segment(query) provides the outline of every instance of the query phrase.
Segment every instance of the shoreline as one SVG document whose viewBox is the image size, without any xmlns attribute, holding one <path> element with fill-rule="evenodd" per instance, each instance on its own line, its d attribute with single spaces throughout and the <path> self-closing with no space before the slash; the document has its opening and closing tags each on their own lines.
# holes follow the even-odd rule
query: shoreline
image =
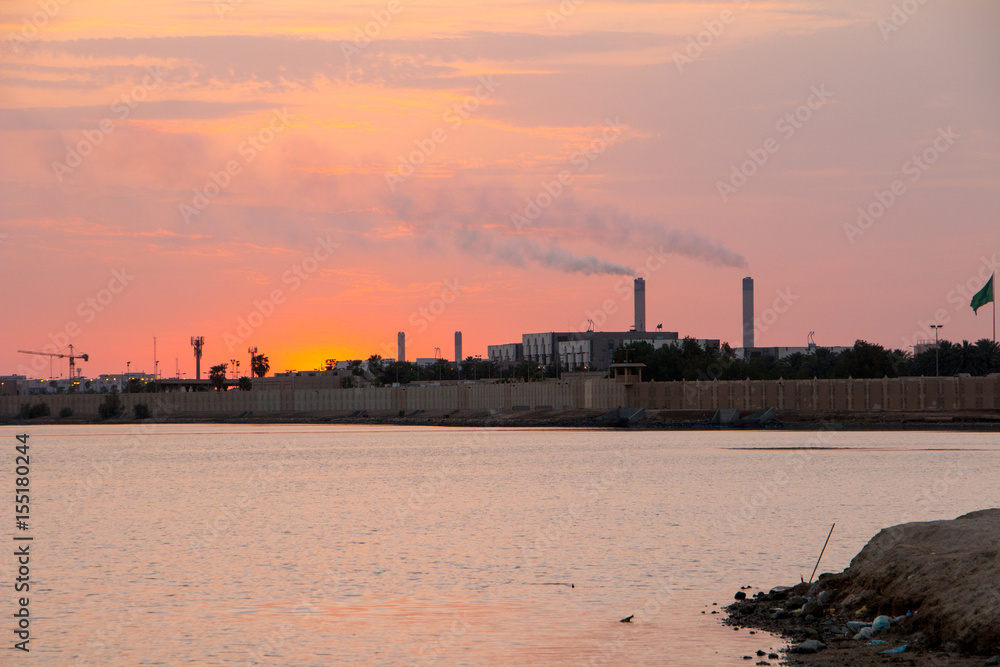
<svg viewBox="0 0 1000 667">
<path fill-rule="evenodd" d="M 723 623 L 736 629 L 751 628 L 780 636 L 788 645 L 756 665 L 782 664 L 809 667 L 870 666 L 900 662 L 920 667 L 1000 665 L 1000 557 L 996 549 L 1000 535 L 1000 508 L 967 513 L 955 519 L 901 524 L 884 529 L 871 539 L 842 573 L 822 573 L 815 582 L 777 587 L 748 596 L 744 588 L 737 592 Z"/>
<path fill-rule="evenodd" d="M 547 409 L 490 413 L 463 411 L 425 411 L 405 416 L 393 416 L 356 411 L 348 414 L 339 413 L 235 414 L 156 415 L 145 419 L 122 416 L 107 419 L 73 416 L 63 418 L 51 416 L 28 419 L 12 418 L 0 419 L 0 424 L 8 426 L 159 423 L 168 424 L 313 424 L 446 427 L 475 428 L 562 428 L 649 431 L 747 431 L 773 430 L 810 432 L 819 431 L 870 432 L 916 431 L 1000 433 L 1000 413 L 972 414 L 964 412 L 904 413 L 784 413 L 765 421 L 754 421 L 752 417 L 733 424 L 721 425 L 712 423 L 713 411 L 641 410 L 641 416 L 624 417 L 617 411 L 569 409 L 564 411 Z"/>
</svg>

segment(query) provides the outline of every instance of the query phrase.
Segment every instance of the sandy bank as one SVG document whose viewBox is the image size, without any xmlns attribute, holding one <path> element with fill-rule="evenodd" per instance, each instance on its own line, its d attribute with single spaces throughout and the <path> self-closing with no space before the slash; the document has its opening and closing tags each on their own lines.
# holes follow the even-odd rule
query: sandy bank
<svg viewBox="0 0 1000 667">
<path fill-rule="evenodd" d="M 970 513 L 953 520 L 901 524 L 880 531 L 840 574 L 823 574 L 815 583 L 775 588 L 729 606 L 727 624 L 767 630 L 785 635 L 791 642 L 786 664 L 817 665 L 876 665 L 888 661 L 919 665 L 972 665 L 999 664 L 1000 644 L 1000 508 Z M 893 619 L 883 631 L 876 622 L 873 637 L 855 639 L 862 625 L 882 616 Z M 881 652 L 903 647 L 902 653 L 885 655 Z M 801 649 L 818 651 L 800 654 Z"/>
</svg>

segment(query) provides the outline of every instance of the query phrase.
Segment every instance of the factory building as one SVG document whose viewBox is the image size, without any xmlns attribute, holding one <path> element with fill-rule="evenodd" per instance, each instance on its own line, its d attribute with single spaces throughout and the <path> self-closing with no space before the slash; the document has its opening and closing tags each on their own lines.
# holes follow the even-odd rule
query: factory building
<svg viewBox="0 0 1000 667">
<path fill-rule="evenodd" d="M 516 364 L 523 360 L 523 343 L 510 343 L 506 344 L 488 345 L 487 350 L 489 360 L 495 363 L 505 365 Z"/>
</svg>

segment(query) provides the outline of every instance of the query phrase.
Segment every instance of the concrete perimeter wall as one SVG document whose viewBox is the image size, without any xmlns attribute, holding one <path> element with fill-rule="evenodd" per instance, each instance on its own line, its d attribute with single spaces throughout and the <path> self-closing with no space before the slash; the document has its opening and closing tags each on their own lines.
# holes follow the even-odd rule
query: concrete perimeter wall
<svg viewBox="0 0 1000 667">
<path fill-rule="evenodd" d="M 683 410 L 714 410 L 722 408 L 753 410 L 771 407 L 809 412 L 852 412 L 941 410 L 1000 410 L 1000 378 L 919 378 L 820 380 L 652 382 L 626 386 L 610 379 L 595 379 L 505 384 L 486 383 L 351 389 L 242 391 L 121 395 L 129 416 L 135 403 L 147 403 L 155 417 L 228 417 L 249 413 L 256 417 L 283 414 L 341 414 L 359 411 L 385 415 L 409 414 L 417 410 L 436 411 L 506 412 L 525 409 L 576 409 L 609 410 L 619 407 Z M 0 397 L 0 418 L 14 418 L 23 403 L 47 402 L 54 417 L 64 408 L 69 407 L 77 417 L 94 417 L 105 395 L 95 394 Z"/>
</svg>

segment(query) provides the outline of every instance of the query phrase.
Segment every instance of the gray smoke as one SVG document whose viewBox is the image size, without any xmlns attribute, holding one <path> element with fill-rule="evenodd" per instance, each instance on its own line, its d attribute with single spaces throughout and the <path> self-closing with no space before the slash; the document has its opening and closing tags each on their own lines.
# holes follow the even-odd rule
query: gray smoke
<svg viewBox="0 0 1000 667">
<path fill-rule="evenodd" d="M 586 227 L 593 236 L 600 237 L 615 245 L 651 244 L 657 246 L 662 246 L 664 251 L 674 253 L 716 265 L 731 267 L 747 268 L 747 261 L 742 255 L 700 234 L 668 228 L 656 221 L 635 219 L 630 215 L 611 207 L 603 207 L 586 215 Z"/>
<path fill-rule="evenodd" d="M 635 275 L 635 271 L 630 267 L 600 259 L 592 255 L 580 256 L 553 244 L 545 248 L 527 238 L 511 238 L 498 243 L 491 237 L 477 230 L 458 230 L 458 246 L 471 254 L 484 255 L 513 266 L 524 267 L 531 263 L 569 273 L 581 273 L 585 275 Z"/>
</svg>

